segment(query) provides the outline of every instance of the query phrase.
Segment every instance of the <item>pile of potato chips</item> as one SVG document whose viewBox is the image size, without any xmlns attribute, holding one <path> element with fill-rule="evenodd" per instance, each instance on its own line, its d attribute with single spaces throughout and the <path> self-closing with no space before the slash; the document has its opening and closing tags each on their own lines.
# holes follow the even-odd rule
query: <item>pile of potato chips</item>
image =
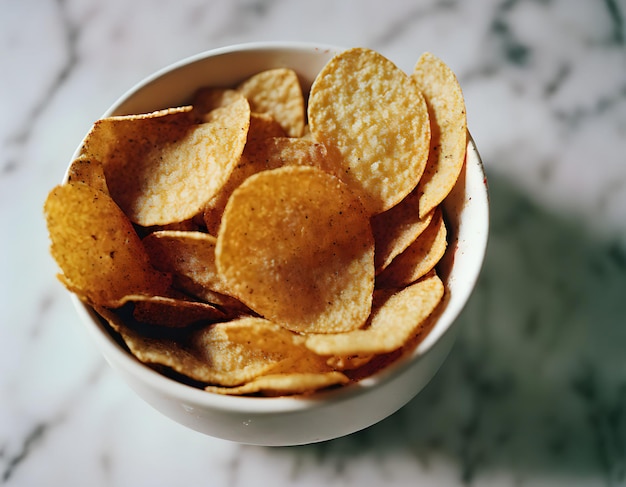
<svg viewBox="0 0 626 487">
<path fill-rule="evenodd" d="M 286 67 L 260 72 L 234 87 L 207 87 L 198 91 L 188 105 L 145 114 L 98 119 L 86 137 L 79 156 L 71 163 L 66 182 L 51 191 L 44 206 L 53 256 L 61 269 L 60 281 L 96 311 L 119 340 L 140 361 L 184 383 L 222 394 L 295 395 L 350 383 L 370 375 L 414 347 L 427 332 L 446 292 L 435 267 L 446 251 L 447 230 L 440 204 L 455 184 L 464 163 L 467 138 L 465 106 L 459 83 L 449 67 L 431 53 L 422 54 L 410 76 L 375 51 L 358 47 L 339 53 L 322 69 L 305 98 L 296 72 Z"/>
</svg>

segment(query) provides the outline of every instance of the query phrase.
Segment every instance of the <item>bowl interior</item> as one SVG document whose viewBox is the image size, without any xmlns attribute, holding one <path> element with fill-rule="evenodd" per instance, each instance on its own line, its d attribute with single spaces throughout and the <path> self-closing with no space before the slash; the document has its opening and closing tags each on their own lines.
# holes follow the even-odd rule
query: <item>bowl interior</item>
<svg viewBox="0 0 626 487">
<path fill-rule="evenodd" d="M 162 394 L 190 404 L 231 411 L 282 412 L 304 409 L 320 405 L 320 399 L 342 400 L 359 394 L 389 379 L 400 370 L 418 362 L 450 329 L 470 295 L 480 272 L 486 248 L 488 232 L 488 198 L 485 174 L 474 141 L 470 138 L 468 142 L 466 162 L 463 172 L 454 189 L 444 204 L 444 212 L 449 225 L 449 247 L 438 269 L 447 289 L 446 302 L 436 323 L 426 337 L 409 356 L 404 357 L 361 383 L 314 395 L 308 399 L 284 397 L 274 398 L 259 398 L 228 396 L 213 394 L 179 383 L 156 372 L 140 363 L 123 349 L 109 333 L 95 313 L 73 295 L 73 299 L 79 312 L 108 362 L 113 366 Z M 121 97 L 103 116 L 144 113 L 186 104 L 198 87 L 207 86 L 231 87 L 251 75 L 263 70 L 278 67 L 290 67 L 297 72 L 306 95 L 317 73 L 342 48 L 304 44 L 266 43 L 241 45 L 207 52 L 184 60 L 160 71 L 138 84 Z"/>
</svg>

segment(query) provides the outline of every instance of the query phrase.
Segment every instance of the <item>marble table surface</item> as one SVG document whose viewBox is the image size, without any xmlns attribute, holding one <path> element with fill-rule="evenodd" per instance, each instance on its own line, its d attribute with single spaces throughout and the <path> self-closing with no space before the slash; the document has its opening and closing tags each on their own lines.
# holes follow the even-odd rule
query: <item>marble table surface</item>
<svg viewBox="0 0 626 487">
<path fill-rule="evenodd" d="M 626 4 L 623 0 L 393 0 L 295 1 L 279 0 L 159 1 L 3 0 L 0 11 L 0 484 L 10 486 L 235 486 L 254 485 L 401 486 L 626 486 Z M 198 52 L 236 42 L 291 40 L 374 48 L 409 71 L 421 53 L 428 50 L 443 58 L 457 73 L 466 97 L 469 127 L 484 160 L 491 190 L 492 222 L 489 248 L 480 283 L 461 317 L 461 333 L 447 361 L 427 388 L 393 416 L 361 432 L 329 442 L 299 447 L 269 448 L 235 444 L 189 431 L 152 410 L 110 370 L 79 322 L 68 296 L 55 277 L 57 269 L 49 254 L 42 205 L 47 192 L 59 182 L 74 150 L 92 123 L 128 88 L 154 71 Z"/>
</svg>

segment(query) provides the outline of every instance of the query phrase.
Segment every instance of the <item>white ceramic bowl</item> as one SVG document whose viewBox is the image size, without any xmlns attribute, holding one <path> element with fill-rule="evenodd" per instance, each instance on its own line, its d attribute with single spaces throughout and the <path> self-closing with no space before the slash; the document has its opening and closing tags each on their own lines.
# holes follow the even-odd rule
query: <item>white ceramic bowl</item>
<svg viewBox="0 0 626 487">
<path fill-rule="evenodd" d="M 318 442 L 346 435 L 365 428 L 389 416 L 408 402 L 429 382 L 448 354 L 455 337 L 456 319 L 473 290 L 483 262 L 488 236 L 488 191 L 482 164 L 474 143 L 471 139 L 468 144 L 466 166 L 458 183 L 444 205 L 449 224 L 450 246 L 438 270 L 449 292 L 445 308 L 436 324 L 411 355 L 394 363 L 376 375 L 350 386 L 304 398 L 285 397 L 273 398 L 222 396 L 184 385 L 162 375 L 143 365 L 118 345 L 91 310 L 74 297 L 76 307 L 84 323 L 108 362 L 146 402 L 174 421 L 211 436 L 243 443 L 263 445 L 292 445 Z M 265 69 L 284 66 L 292 68 L 299 73 L 305 93 L 319 71 L 340 48 L 296 43 L 254 43 L 217 49 L 191 57 L 160 71 L 137 85 L 120 98 L 103 116 L 141 113 L 184 104 L 199 86 L 231 86 L 251 75 Z"/>
</svg>

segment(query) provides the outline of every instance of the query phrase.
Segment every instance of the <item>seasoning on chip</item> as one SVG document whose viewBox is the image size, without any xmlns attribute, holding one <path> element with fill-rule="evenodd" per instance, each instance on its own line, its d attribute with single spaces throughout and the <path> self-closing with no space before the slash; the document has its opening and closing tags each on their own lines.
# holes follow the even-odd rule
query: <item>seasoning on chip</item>
<svg viewBox="0 0 626 487">
<path fill-rule="evenodd" d="M 281 126 L 289 137 L 299 137 L 303 135 L 305 121 L 304 100 L 299 80 L 295 71 L 287 68 L 277 68 L 261 72 L 242 82 L 236 89 L 248 99 L 252 111 L 271 115 Z"/>
<path fill-rule="evenodd" d="M 262 71 L 231 87 L 202 87 L 185 105 L 151 113 L 103 118 L 95 123 L 67 172 L 66 182 L 50 191 L 44 207 L 53 256 L 61 269 L 60 281 L 100 315 L 104 324 L 137 360 L 174 380 L 216 394 L 266 396 L 305 395 L 358 382 L 413 351 L 440 313 L 446 290 L 436 268 L 446 250 L 448 234 L 441 204 L 461 173 L 467 139 L 464 101 L 455 76 L 441 60 L 427 53 L 420 58 L 412 75 L 406 74 L 379 53 L 359 47 L 338 54 L 321 70 L 305 100 L 296 72 L 286 67 Z"/>
<path fill-rule="evenodd" d="M 128 218 L 108 195 L 83 183 L 75 182 L 57 186 L 48 195 L 44 208 L 51 242 L 51 252 L 62 271 L 61 280 L 83 299 L 90 303 L 117 308 L 126 296 L 138 294 L 153 295 L 164 295 L 169 287 L 170 281 L 169 277 L 155 270 L 150 264 L 148 255 Z"/>
<path fill-rule="evenodd" d="M 234 191 L 225 210 L 216 243 L 216 262 L 218 271 L 230 292 L 257 313 L 294 331 L 323 333 L 346 331 L 361 327 L 369 315 L 374 281 L 374 243 L 368 216 L 358 199 L 337 178 L 314 167 L 302 166 L 287 166 L 282 168 L 264 171 L 250 177 Z"/>
<path fill-rule="evenodd" d="M 108 185 L 107 187 L 106 179 L 102 165 L 99 161 L 84 157 L 78 157 L 72 161 L 67 173 L 67 183 L 79 182 L 83 183 L 93 188 L 103 192 L 109 194 Z"/>
</svg>

